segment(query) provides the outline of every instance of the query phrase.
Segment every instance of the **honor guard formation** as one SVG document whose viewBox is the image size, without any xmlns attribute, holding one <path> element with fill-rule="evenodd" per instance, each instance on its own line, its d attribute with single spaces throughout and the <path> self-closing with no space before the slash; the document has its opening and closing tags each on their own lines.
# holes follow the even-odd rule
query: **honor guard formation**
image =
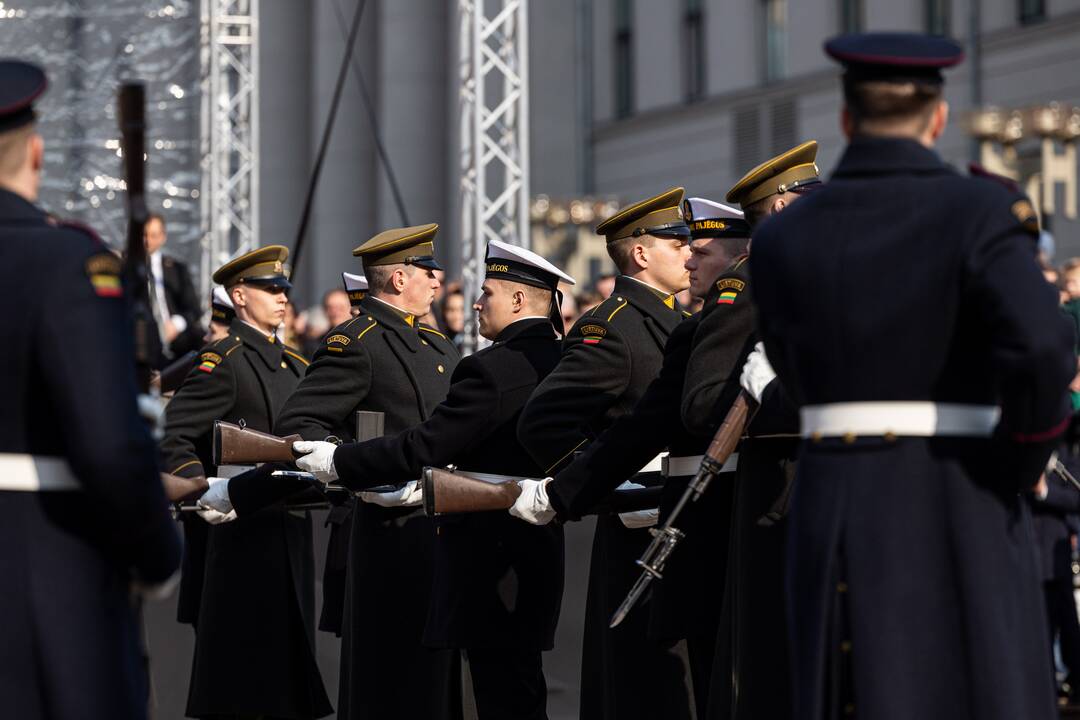
<svg viewBox="0 0 1080 720">
<path fill-rule="evenodd" d="M 146 245 L 117 256 L 91 229 L 53 217 L 37 207 L 45 147 L 33 107 L 47 87 L 43 71 L 22 61 L 0 61 L 0 281 L 19 308 L 0 329 L 0 443 L 0 717 L 31 720 L 140 719 L 153 716 L 140 602 L 178 592 L 177 620 L 195 633 L 185 715 L 211 719 L 310 718 L 535 720 L 549 717 L 544 653 L 554 648 L 560 613 L 583 617 L 579 717 L 587 720 L 700 719 L 1048 720 L 1057 717 L 1055 659 L 1080 674 L 1080 635 L 1068 556 L 1080 500 L 1067 443 L 1080 311 L 1061 302 L 1037 263 L 1038 216 L 1019 188 L 980 169 L 962 176 L 933 149 L 948 121 L 941 71 L 962 61 L 960 46 L 944 37 L 881 33 L 837 36 L 824 49 L 842 68 L 844 151 L 828 177 L 819 171 L 816 141 L 807 140 L 751 169 L 725 193 L 691 197 L 679 186 L 627 205 L 595 227 L 617 271 L 609 295 L 564 324 L 573 277 L 530 249 L 490 240 L 481 294 L 469 302 L 487 347 L 462 357 L 460 327 L 431 311 L 442 288 L 435 223 L 385 230 L 358 245 L 322 305 L 331 327 L 313 340 L 291 330 L 289 248 L 270 243 L 214 269 L 211 297 L 199 299 L 184 265 L 158 252 L 167 237 L 164 217 L 132 217 Z M 585 605 L 563 604 L 567 524 L 595 517 Z M 337 697 L 331 697 L 318 662 L 320 631 L 341 637 Z M 136 386 L 146 335 L 137 331 L 141 297 L 152 329 L 154 389 Z M 317 543 L 312 510 L 327 510 L 328 543 Z M 155 391 L 169 398 L 161 418 L 146 408 Z M 316 607 L 316 555 L 322 556 L 321 607 Z"/>
</svg>

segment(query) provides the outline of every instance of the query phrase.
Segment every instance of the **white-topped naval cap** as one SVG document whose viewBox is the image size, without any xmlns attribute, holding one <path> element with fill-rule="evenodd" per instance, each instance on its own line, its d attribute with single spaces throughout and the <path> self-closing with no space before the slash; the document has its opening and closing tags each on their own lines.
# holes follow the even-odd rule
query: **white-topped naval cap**
<svg viewBox="0 0 1080 720">
<path fill-rule="evenodd" d="M 224 287 L 218 285 L 213 288 L 212 295 L 212 303 L 221 305 L 228 308 L 234 308 L 234 305 Z"/>
<path fill-rule="evenodd" d="M 750 237 L 750 227 L 745 219 L 743 211 L 734 207 L 705 198 L 694 197 L 684 200 L 683 207 L 684 218 L 690 228 L 692 238 L 728 237 L 745 238 Z"/>
<path fill-rule="evenodd" d="M 740 209 L 704 198 L 694 197 L 684 200 L 684 211 L 687 222 L 706 219 L 744 219 L 744 213 Z"/>
<path fill-rule="evenodd" d="M 367 291 L 369 288 L 369 284 L 365 276 L 361 274 L 355 274 L 346 272 L 342 272 L 342 277 L 344 288 L 347 292 L 356 290 L 359 291 Z"/>
<path fill-rule="evenodd" d="M 518 246 L 492 239 L 488 244 L 486 264 L 487 276 L 555 288 L 560 282 L 572 285 L 576 284 L 573 278 L 536 253 Z"/>
</svg>

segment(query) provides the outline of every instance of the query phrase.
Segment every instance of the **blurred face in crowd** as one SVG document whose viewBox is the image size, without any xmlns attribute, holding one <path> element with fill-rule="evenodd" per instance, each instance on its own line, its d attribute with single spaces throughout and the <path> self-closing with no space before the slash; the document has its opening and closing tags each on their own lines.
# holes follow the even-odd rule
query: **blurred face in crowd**
<svg viewBox="0 0 1080 720">
<path fill-rule="evenodd" d="M 423 316 L 429 312 L 438 290 L 441 286 L 441 282 L 436 275 L 436 271 L 412 265 L 405 265 L 403 270 L 395 271 L 394 284 L 398 289 L 403 309 L 416 316 Z"/>
<path fill-rule="evenodd" d="M 261 329 L 269 335 L 273 333 L 281 324 L 284 318 L 288 300 L 285 288 L 273 286 L 260 286 L 248 284 L 239 284 L 230 289 L 230 296 L 233 301 L 237 316 L 242 320 Z"/>
<path fill-rule="evenodd" d="M 511 323 L 523 313 L 526 300 L 526 292 L 520 284 L 496 279 L 486 279 L 481 288 L 482 292 L 473 307 L 478 313 L 480 335 L 492 341 Z"/>
<path fill-rule="evenodd" d="M 636 250 L 643 253 L 640 260 L 646 269 L 637 278 L 664 292 L 676 293 L 689 287 L 689 274 L 684 265 L 690 257 L 690 246 L 685 240 L 670 238 L 656 238 L 652 245 L 647 247 L 643 246 Z"/>
<path fill-rule="evenodd" d="M 605 276 L 598 279 L 596 283 L 596 290 L 603 300 L 607 298 L 613 293 L 616 276 Z"/>
<path fill-rule="evenodd" d="M 210 321 L 207 331 L 204 335 L 203 340 L 206 345 L 220 340 L 229 335 L 229 326 L 225 324 L 215 321 Z"/>
<path fill-rule="evenodd" d="M 690 293 L 696 298 L 705 298 L 714 280 L 731 265 L 735 257 L 733 243 L 724 238 L 697 238 L 690 243 L 691 253 L 684 266 L 689 274 Z"/>
<path fill-rule="evenodd" d="M 464 332 L 465 318 L 465 305 L 464 296 L 460 293 L 451 293 L 445 297 L 443 307 L 444 320 L 449 331 L 453 334 Z"/>
<path fill-rule="evenodd" d="M 563 296 L 560 305 L 560 310 L 564 325 L 563 334 L 568 333 L 580 315 L 575 297 L 567 285 L 560 285 Z"/>
<path fill-rule="evenodd" d="M 340 324 L 352 318 L 350 302 L 347 293 L 343 290 L 334 290 L 325 296 L 323 302 L 323 310 L 331 327 L 335 327 Z"/>
<path fill-rule="evenodd" d="M 1080 268 L 1064 272 L 1063 290 L 1068 294 L 1070 299 L 1075 299 L 1080 298 Z"/>
<path fill-rule="evenodd" d="M 165 243 L 167 238 L 164 226 L 160 219 L 156 218 L 152 218 L 146 222 L 144 229 L 144 239 L 147 253 L 152 254 L 158 251 Z"/>
</svg>

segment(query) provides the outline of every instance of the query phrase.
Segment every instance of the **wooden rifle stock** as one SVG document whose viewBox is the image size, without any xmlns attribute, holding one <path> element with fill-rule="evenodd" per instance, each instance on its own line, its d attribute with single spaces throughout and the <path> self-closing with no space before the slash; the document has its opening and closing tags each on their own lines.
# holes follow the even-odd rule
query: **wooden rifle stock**
<svg viewBox="0 0 1080 720">
<path fill-rule="evenodd" d="M 509 510 L 521 493 L 520 485 L 512 480 L 500 483 L 487 482 L 438 468 L 428 467 L 423 470 L 423 500 L 425 513 L 430 516 L 440 514 L 497 510 Z"/>
<path fill-rule="evenodd" d="M 216 465 L 245 465 L 272 462 L 293 463 L 298 456 L 292 449 L 293 442 L 303 440 L 299 434 L 281 437 L 257 431 L 222 421 L 216 421 L 214 426 L 213 443 L 213 460 Z"/>
</svg>

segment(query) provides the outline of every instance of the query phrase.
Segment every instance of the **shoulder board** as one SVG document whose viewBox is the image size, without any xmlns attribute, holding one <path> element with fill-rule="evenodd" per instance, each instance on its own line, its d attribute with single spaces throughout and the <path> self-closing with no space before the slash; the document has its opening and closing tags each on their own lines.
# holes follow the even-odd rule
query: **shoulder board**
<svg viewBox="0 0 1080 720">
<path fill-rule="evenodd" d="M 95 231 L 89 226 L 77 221 L 50 217 L 50 222 L 57 227 L 76 231 L 87 236 L 108 251 L 108 246 Z"/>
<path fill-rule="evenodd" d="M 310 362 L 294 349 L 287 346 L 283 348 L 283 352 L 293 358 L 306 367 L 310 365 Z"/>
<path fill-rule="evenodd" d="M 595 318 L 608 322 L 620 311 L 627 306 L 628 302 L 625 298 L 613 294 L 591 310 L 588 314 L 588 317 Z"/>
<path fill-rule="evenodd" d="M 422 331 L 430 333 L 440 337 L 444 340 L 449 341 L 446 335 L 435 329 L 421 323 L 418 327 Z"/>
</svg>

